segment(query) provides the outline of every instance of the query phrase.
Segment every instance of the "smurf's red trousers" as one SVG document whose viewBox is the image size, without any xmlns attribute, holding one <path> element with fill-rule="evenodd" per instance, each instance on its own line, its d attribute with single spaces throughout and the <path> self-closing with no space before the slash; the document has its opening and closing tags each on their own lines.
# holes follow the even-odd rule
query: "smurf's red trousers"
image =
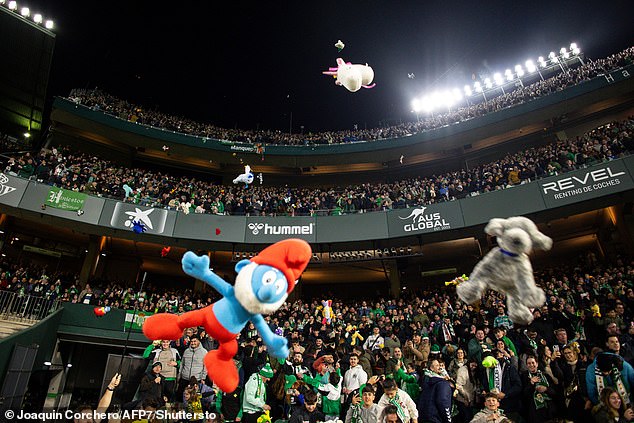
<svg viewBox="0 0 634 423">
<path fill-rule="evenodd" d="M 219 342 L 219 349 L 207 352 L 204 362 L 209 378 L 224 392 L 231 393 L 237 388 L 239 377 L 233 358 L 237 353 L 238 347 L 236 339 L 237 335 L 226 330 L 217 319 L 213 310 L 213 304 L 205 308 L 188 312 L 179 316 L 174 314 L 162 313 L 151 316 L 143 323 L 143 331 L 146 337 L 152 340 L 178 340 L 183 334 L 183 330 L 190 327 L 203 326 L 206 332 Z"/>
</svg>

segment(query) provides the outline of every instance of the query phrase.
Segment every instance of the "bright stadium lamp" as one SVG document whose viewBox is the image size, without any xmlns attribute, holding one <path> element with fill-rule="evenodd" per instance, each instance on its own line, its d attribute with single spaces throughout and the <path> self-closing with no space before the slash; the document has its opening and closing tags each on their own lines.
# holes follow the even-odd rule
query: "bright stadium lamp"
<svg viewBox="0 0 634 423">
<path fill-rule="evenodd" d="M 554 52 L 550 52 L 548 56 L 549 58 L 550 60 L 551 58 L 552 63 L 558 63 L 558 59 L 556 54 Z"/>
<path fill-rule="evenodd" d="M 493 85 L 491 80 L 489 79 L 491 78 L 485 78 L 484 83 L 486 88 L 488 89 L 492 88 Z"/>
<path fill-rule="evenodd" d="M 525 63 L 526 68 L 529 73 L 531 73 L 535 72 L 537 68 L 536 67 L 532 60 L 528 59 Z"/>
<path fill-rule="evenodd" d="M 482 91 L 482 87 L 479 81 L 476 81 L 474 84 L 474 88 L 476 92 L 481 93 Z"/>
<path fill-rule="evenodd" d="M 516 65 L 514 69 L 515 69 L 516 75 L 517 73 L 518 78 L 523 76 L 524 75 L 524 71 L 521 65 L 517 64 L 519 65 Z"/>
<path fill-rule="evenodd" d="M 425 96 L 421 101 L 421 106 L 423 110 L 427 112 L 431 112 L 433 109 L 434 108 L 433 101 L 429 96 Z"/>
<path fill-rule="evenodd" d="M 413 99 L 411 103 L 413 111 L 416 113 L 420 112 L 422 108 L 422 106 L 420 100 L 416 99 Z"/>
<path fill-rule="evenodd" d="M 512 81 L 514 77 L 513 73 L 510 69 L 506 69 L 505 72 L 505 76 L 507 80 L 508 81 Z"/>
<path fill-rule="evenodd" d="M 8 3 L 8 8 L 11 10 L 15 11 L 17 8 L 17 2 L 13 0 Z"/>
<path fill-rule="evenodd" d="M 26 17 L 30 16 L 30 9 L 28 7 L 24 7 L 20 10 L 20 14 L 24 17 Z"/>
<path fill-rule="evenodd" d="M 464 88 L 464 92 L 466 96 L 472 96 L 473 94 L 471 87 L 469 85 L 465 85 Z"/>
<path fill-rule="evenodd" d="M 560 53 L 565 59 L 569 58 L 569 53 L 564 46 L 560 49 Z"/>
<path fill-rule="evenodd" d="M 538 62 L 539 64 L 542 68 L 547 66 L 547 64 L 543 57 L 544 56 L 539 56 L 538 58 Z"/>
<path fill-rule="evenodd" d="M 454 101 L 457 102 L 461 101 L 463 98 L 463 96 L 459 89 L 455 88 L 452 91 Z"/>
<path fill-rule="evenodd" d="M 50 30 L 51 28 L 52 30 L 54 26 L 54 22 L 51 20 L 47 20 L 45 24 L 45 27 Z"/>
<path fill-rule="evenodd" d="M 571 43 L 570 47 L 570 51 L 571 51 L 573 55 L 578 55 L 580 54 L 580 50 L 577 45 L 576 43 Z"/>
<path fill-rule="evenodd" d="M 497 85 L 499 86 L 504 84 L 504 79 L 500 73 L 495 73 L 493 76 L 493 78 L 496 84 Z"/>
<path fill-rule="evenodd" d="M 34 22 L 39 24 L 42 23 L 43 19 L 41 14 L 35 14 L 33 17 Z"/>
</svg>

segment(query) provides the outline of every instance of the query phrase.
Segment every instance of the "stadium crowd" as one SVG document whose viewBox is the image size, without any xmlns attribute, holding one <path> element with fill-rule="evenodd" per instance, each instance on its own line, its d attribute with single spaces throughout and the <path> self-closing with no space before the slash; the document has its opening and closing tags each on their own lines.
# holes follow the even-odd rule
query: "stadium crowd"
<svg viewBox="0 0 634 423">
<path fill-rule="evenodd" d="M 146 169 L 124 167 L 100 158 L 64 149 L 42 150 L 36 155 L 28 154 L 10 158 L 6 163 L 4 172 L 75 191 L 132 202 L 146 206 L 166 208 L 187 213 L 209 213 L 223 215 L 335 215 L 413 207 L 458 199 L 513 186 L 621 157 L 634 151 L 634 116 L 627 120 L 608 124 L 577 137 L 510 154 L 495 162 L 438 175 L 423 176 L 391 183 L 371 183 L 341 187 L 324 188 L 264 186 L 256 183 L 246 187 L 242 185 L 220 185 L 186 176 L 176 176 Z"/>
<path fill-rule="evenodd" d="M 340 419 L 346 422 L 508 422 L 587 421 L 591 414 L 597 423 L 634 420 L 630 397 L 634 380 L 634 262 L 617 256 L 612 263 L 600 263 L 592 253 L 564 265 L 535 271 L 536 282 L 547 292 L 547 303 L 533 311 L 534 321 L 528 326 L 516 326 L 508 317 L 504 300 L 493 291 L 487 292 L 476 307 L 460 302 L 453 287 L 411 293 L 399 299 L 361 298 L 350 301 L 333 298 L 330 309 L 321 299 L 288 302 L 266 320 L 272 331 L 288 338 L 291 353 L 286 361 L 270 358 L 254 326 L 250 323 L 239 336 L 239 351 L 235 358 L 240 371 L 240 387 L 232 393 L 220 392 L 206 376 L 203 360 L 205 353 L 218 345 L 202 328 L 187 328 L 180 340 L 151 343 L 144 353 L 149 365 L 136 393 L 122 408 L 154 410 L 161 407 L 192 412 L 213 411 L 225 421 L 256 422 L 264 411 L 269 411 L 273 420 L 284 419 L 294 423 Z M 95 282 L 80 288 L 73 275 L 48 275 L 41 269 L 4 261 L 1 266 L 0 280 L 3 290 L 94 305 L 179 313 L 208 306 L 215 297 L 179 290 L 148 289 L 140 294 L 125 286 Z M 119 382 L 109 384 L 114 390 Z"/>
<path fill-rule="evenodd" d="M 588 60 L 582 65 L 572 68 L 567 68 L 555 76 L 527 85 L 521 85 L 480 103 L 470 104 L 445 113 L 438 113 L 415 122 L 409 122 L 382 128 L 360 129 L 303 134 L 289 134 L 271 130 L 259 130 L 227 129 L 177 116 L 169 115 L 120 99 L 99 90 L 75 89 L 69 94 L 69 99 L 79 104 L 137 123 L 200 137 L 256 144 L 307 145 L 380 140 L 400 137 L 431 130 L 444 126 L 475 118 L 529 101 L 586 81 L 632 63 L 634 56 L 634 46 L 608 57 L 594 61 Z"/>
</svg>

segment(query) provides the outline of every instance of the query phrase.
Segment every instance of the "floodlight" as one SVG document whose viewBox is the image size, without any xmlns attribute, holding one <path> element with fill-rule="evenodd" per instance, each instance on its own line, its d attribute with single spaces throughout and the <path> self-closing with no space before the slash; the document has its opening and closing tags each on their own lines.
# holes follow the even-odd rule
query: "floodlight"
<svg viewBox="0 0 634 423">
<path fill-rule="evenodd" d="M 539 56 L 538 61 L 541 67 L 546 67 L 547 65 L 546 61 L 544 60 L 543 56 Z"/>
<path fill-rule="evenodd" d="M 485 78 L 484 83 L 486 88 L 491 89 L 493 85 L 490 79 L 491 78 Z"/>
<path fill-rule="evenodd" d="M 571 43 L 570 48 L 570 50 L 573 55 L 577 55 L 580 54 L 580 50 L 577 45 L 576 43 Z"/>
<path fill-rule="evenodd" d="M 519 64 L 515 66 L 515 70 L 518 77 L 518 78 L 523 76 L 524 75 L 524 71 L 521 65 L 520 66 Z"/>
<path fill-rule="evenodd" d="M 45 361 L 44 364 L 46 366 L 50 366 L 53 364 L 49 361 Z"/>
<path fill-rule="evenodd" d="M 576 49 L 578 48 L 577 44 L 573 42 L 573 43 L 570 44 L 570 49 L 571 51 Z"/>
<path fill-rule="evenodd" d="M 446 91 L 441 94 L 442 98 L 442 104 L 443 104 L 447 107 L 451 107 L 454 103 L 454 98 L 451 92 L 450 91 Z"/>
<path fill-rule="evenodd" d="M 493 76 L 495 82 L 498 86 L 503 85 L 504 81 L 501 74 L 499 73 L 495 73 Z"/>
<path fill-rule="evenodd" d="M 525 63 L 526 68 L 528 72 L 532 73 L 536 71 L 536 67 L 532 60 L 528 59 Z"/>
<path fill-rule="evenodd" d="M 50 30 L 51 28 L 52 30 L 54 26 L 54 22 L 51 20 L 47 20 L 45 23 L 45 27 Z"/>
<path fill-rule="evenodd" d="M 25 138 L 30 138 L 31 134 L 27 132 L 23 134 Z"/>
<path fill-rule="evenodd" d="M 553 63 L 557 63 L 558 61 L 556 54 L 554 52 L 550 52 L 548 56 L 551 60 Z"/>
<path fill-rule="evenodd" d="M 505 72 L 506 79 L 509 81 L 512 81 L 514 77 L 513 73 L 510 69 L 506 69 Z"/>
<path fill-rule="evenodd" d="M 27 17 L 30 16 L 30 9 L 27 7 L 23 7 L 20 12 L 20 13 L 23 17 Z"/>
<path fill-rule="evenodd" d="M 454 101 L 457 102 L 461 101 L 463 98 L 463 96 L 459 89 L 455 88 L 452 91 Z"/>
<path fill-rule="evenodd" d="M 43 19 L 41 14 L 35 14 L 33 17 L 34 22 L 39 24 L 43 22 L 42 21 Z"/>
<path fill-rule="evenodd" d="M 414 112 L 418 113 L 422 108 L 420 100 L 416 99 L 412 100 L 411 104 Z"/>
<path fill-rule="evenodd" d="M 17 2 L 15 0 L 11 0 L 8 4 L 8 8 L 15 11 L 17 8 Z"/>
<path fill-rule="evenodd" d="M 566 59 L 568 59 L 570 54 L 569 53 L 564 46 L 560 50 L 560 54 Z"/>
<path fill-rule="evenodd" d="M 423 110 L 427 112 L 431 112 L 433 110 L 434 106 L 433 101 L 429 96 L 426 96 L 421 99 L 421 106 Z"/>
<path fill-rule="evenodd" d="M 445 103 L 444 95 L 440 92 L 436 92 L 431 95 L 431 107 L 435 109 L 436 108 Z"/>
<path fill-rule="evenodd" d="M 482 88 L 480 82 L 478 81 L 477 80 L 474 84 L 474 88 L 476 92 L 480 93 L 482 92 Z"/>
<path fill-rule="evenodd" d="M 472 96 L 473 93 L 470 86 L 469 85 L 465 85 L 464 88 L 464 92 L 466 96 Z"/>
</svg>

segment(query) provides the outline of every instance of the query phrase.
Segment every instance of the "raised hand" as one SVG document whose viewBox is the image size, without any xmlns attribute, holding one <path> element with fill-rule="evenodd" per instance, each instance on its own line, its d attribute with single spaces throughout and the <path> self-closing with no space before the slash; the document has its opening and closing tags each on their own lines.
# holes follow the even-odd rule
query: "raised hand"
<svg viewBox="0 0 634 423">
<path fill-rule="evenodd" d="M 189 275 L 198 279 L 202 280 L 207 274 L 210 270 L 210 266 L 209 257 L 205 255 L 201 256 L 197 256 L 194 252 L 189 251 L 185 253 L 182 259 L 182 267 L 184 272 Z"/>
<path fill-rule="evenodd" d="M 283 359 L 288 357 L 289 353 L 288 342 L 286 338 L 279 336 L 274 336 L 268 344 L 269 349 L 271 354 L 276 358 L 281 358 Z"/>
</svg>

